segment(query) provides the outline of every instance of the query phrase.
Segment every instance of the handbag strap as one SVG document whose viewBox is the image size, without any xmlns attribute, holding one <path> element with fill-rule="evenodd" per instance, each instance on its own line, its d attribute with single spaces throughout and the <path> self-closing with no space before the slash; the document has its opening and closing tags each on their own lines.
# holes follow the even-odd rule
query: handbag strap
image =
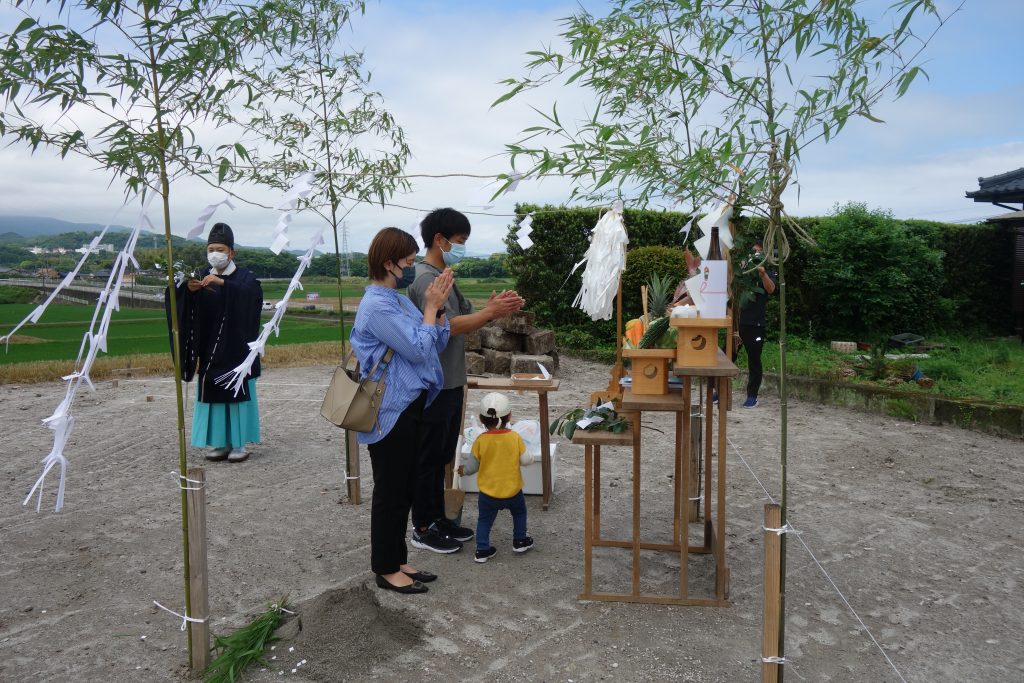
<svg viewBox="0 0 1024 683">
<path fill-rule="evenodd" d="M 367 375 L 367 379 L 372 378 L 377 369 L 383 364 L 384 368 L 379 381 L 383 381 L 385 374 L 394 354 L 394 350 L 392 348 L 388 347 L 386 352 L 382 358 L 374 365 Z M 342 364 L 342 368 L 347 368 L 349 361 L 356 352 L 352 348 Z M 357 357 L 356 364 L 356 370 L 359 371 L 359 362 Z"/>
</svg>

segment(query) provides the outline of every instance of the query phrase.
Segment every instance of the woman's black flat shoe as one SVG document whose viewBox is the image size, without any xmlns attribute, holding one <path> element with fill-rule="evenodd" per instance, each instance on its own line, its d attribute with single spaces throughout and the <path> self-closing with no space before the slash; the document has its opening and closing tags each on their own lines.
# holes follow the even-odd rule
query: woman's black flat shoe
<svg viewBox="0 0 1024 683">
<path fill-rule="evenodd" d="M 403 571 L 403 573 L 416 581 L 424 583 L 435 581 L 438 577 L 432 573 L 423 571 L 411 572 L 407 572 Z"/>
<path fill-rule="evenodd" d="M 393 591 L 404 594 L 411 594 L 424 593 L 428 591 L 428 587 L 424 585 L 419 580 L 414 580 L 412 584 L 405 586 L 397 586 L 392 584 L 380 575 L 376 575 L 376 582 L 377 586 L 383 589 Z"/>
</svg>

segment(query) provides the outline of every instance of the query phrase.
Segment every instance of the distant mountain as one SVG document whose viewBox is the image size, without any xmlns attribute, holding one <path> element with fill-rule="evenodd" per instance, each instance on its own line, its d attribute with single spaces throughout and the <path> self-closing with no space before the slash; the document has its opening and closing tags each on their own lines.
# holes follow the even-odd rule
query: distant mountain
<svg viewBox="0 0 1024 683">
<path fill-rule="evenodd" d="M 80 231 L 89 232 L 102 230 L 105 226 L 101 224 L 89 223 L 75 223 L 47 217 L 33 216 L 0 216 L 0 234 L 9 233 L 15 233 L 23 237 L 32 237 Z M 130 230 L 124 226 L 113 226 L 113 230 Z"/>
</svg>

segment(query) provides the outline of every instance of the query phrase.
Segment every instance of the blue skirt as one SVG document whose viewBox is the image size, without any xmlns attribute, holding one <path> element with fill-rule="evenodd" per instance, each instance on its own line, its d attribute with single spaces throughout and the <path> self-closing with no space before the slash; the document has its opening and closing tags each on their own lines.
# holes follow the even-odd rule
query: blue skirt
<svg viewBox="0 0 1024 683">
<path fill-rule="evenodd" d="M 256 394 L 256 380 L 250 377 L 247 381 L 247 389 L 251 400 L 234 403 L 204 403 L 197 400 L 194 407 L 191 437 L 191 443 L 193 447 L 223 448 L 227 447 L 242 448 L 249 442 L 258 443 L 260 439 L 259 409 Z"/>
</svg>

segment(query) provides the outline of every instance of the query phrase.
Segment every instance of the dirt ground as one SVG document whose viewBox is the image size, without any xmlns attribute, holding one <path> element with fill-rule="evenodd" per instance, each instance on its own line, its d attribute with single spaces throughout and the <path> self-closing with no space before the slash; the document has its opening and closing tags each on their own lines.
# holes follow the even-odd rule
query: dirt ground
<svg viewBox="0 0 1024 683">
<path fill-rule="evenodd" d="M 369 568 L 368 503 L 356 507 L 345 501 L 340 432 L 319 417 L 318 408 L 331 368 L 269 370 L 259 382 L 264 440 L 248 463 L 211 463 L 207 468 L 210 597 L 214 632 L 225 633 L 282 593 L 304 620 L 302 632 L 268 651 L 267 666 L 251 668 L 248 680 L 364 681 L 758 681 L 762 607 L 762 510 L 767 499 L 754 474 L 774 496 L 778 489 L 778 401 L 766 395 L 757 409 L 729 414 L 728 500 L 731 607 L 707 608 L 578 602 L 582 581 L 582 449 L 561 441 L 552 509 L 543 512 L 538 497 L 529 497 L 529 527 L 537 548 L 523 555 L 511 553 L 511 521 L 499 516 L 492 538 L 500 553 L 486 565 L 474 564 L 470 547 L 452 557 L 411 550 L 412 563 L 442 576 L 424 596 L 401 596 L 374 588 Z M 795 536 L 788 537 L 787 680 L 804 681 L 979 681 L 1024 681 L 1024 553 L 1020 525 L 1024 515 L 1024 445 L 1020 442 L 800 402 L 790 406 L 790 521 L 877 641 L 877 646 Z M 179 620 L 153 607 L 153 600 L 182 611 L 180 512 L 176 479 L 173 386 L 169 381 L 152 378 L 101 385 L 76 403 L 66 507 L 59 515 L 51 512 L 57 479 L 50 475 L 41 513 L 20 504 L 52 442 L 39 420 L 49 415 L 64 393 L 60 384 L 0 387 L 2 474 L 0 485 L 0 679 L 7 681 L 176 681 L 185 675 L 185 640 Z M 670 444 L 654 418 L 644 429 L 643 527 L 647 536 L 669 536 Z M 625 536 L 631 522 L 626 500 L 631 470 L 626 451 L 605 450 L 602 528 Z M 563 390 L 552 396 L 552 414 L 579 405 L 608 379 L 605 367 L 566 358 L 561 372 Z M 630 553 L 610 548 L 599 551 L 594 569 L 599 588 L 624 588 Z M 690 592 L 710 596 L 714 584 L 707 556 L 690 560 Z M 676 572 L 665 554 L 643 553 L 645 586 Z M 529 396 L 518 396 L 513 405 L 519 419 L 537 416 Z M 371 494 L 369 458 L 363 452 L 364 498 Z M 468 495 L 465 521 L 475 523 L 475 496 Z"/>
</svg>

